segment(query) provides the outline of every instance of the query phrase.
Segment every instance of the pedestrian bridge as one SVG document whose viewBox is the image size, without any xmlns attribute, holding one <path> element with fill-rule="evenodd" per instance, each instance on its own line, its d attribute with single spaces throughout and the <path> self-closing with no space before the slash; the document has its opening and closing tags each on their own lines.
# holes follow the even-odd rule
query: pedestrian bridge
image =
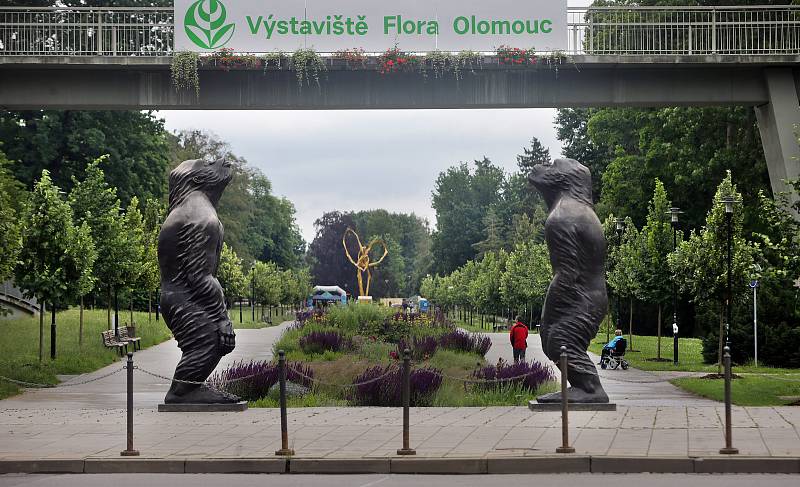
<svg viewBox="0 0 800 487">
<path fill-rule="evenodd" d="M 200 91 L 174 89 L 169 71 L 174 53 L 174 23 L 173 8 L 0 8 L 0 106 L 9 109 L 383 109 L 446 109 L 623 106 L 647 107 L 737 105 L 755 106 L 774 190 L 785 190 L 782 179 L 800 177 L 800 154 L 794 129 L 800 120 L 800 6 L 746 6 L 742 7 L 610 7 L 570 8 L 568 14 L 568 50 L 564 53 L 541 53 L 537 65 L 505 66 L 494 53 L 483 53 L 480 63 L 458 80 L 448 75 L 440 79 L 411 72 L 380 76 L 376 71 L 376 54 L 357 66 L 349 65 L 331 53 L 322 53 L 326 67 L 319 85 L 299 86 L 291 63 L 229 70 L 203 63 L 199 70 Z"/>
</svg>

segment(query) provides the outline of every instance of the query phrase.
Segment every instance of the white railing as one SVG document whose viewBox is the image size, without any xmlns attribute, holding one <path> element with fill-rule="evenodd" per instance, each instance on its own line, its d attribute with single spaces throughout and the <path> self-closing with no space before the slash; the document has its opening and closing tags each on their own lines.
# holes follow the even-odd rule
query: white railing
<svg viewBox="0 0 800 487">
<path fill-rule="evenodd" d="M 614 55 L 681 55 L 704 54 L 737 55 L 800 54 L 800 6 L 744 6 L 740 7 L 604 7 L 570 8 L 568 12 L 569 54 Z M 53 8 L 0 7 L 0 55 L 29 56 L 58 55 L 147 56 L 171 55 L 173 51 L 174 18 L 172 8 L 108 8 L 87 7 Z"/>
</svg>

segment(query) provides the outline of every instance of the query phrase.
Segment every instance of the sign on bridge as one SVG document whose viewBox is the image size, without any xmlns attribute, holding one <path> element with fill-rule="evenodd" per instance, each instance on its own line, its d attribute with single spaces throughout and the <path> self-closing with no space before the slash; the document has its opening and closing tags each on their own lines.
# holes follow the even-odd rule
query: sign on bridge
<svg viewBox="0 0 800 487">
<path fill-rule="evenodd" d="M 401 50 L 419 52 L 436 50 L 451 51 L 492 51 L 502 45 L 526 48 L 534 47 L 539 51 L 567 50 L 567 0 L 377 0 L 376 0 L 175 0 L 175 49 L 206 52 L 228 47 L 238 52 L 264 52 L 293 51 L 299 48 L 313 48 L 319 52 L 332 52 L 345 49 L 362 48 L 368 52 L 382 52 L 397 45 Z"/>
</svg>

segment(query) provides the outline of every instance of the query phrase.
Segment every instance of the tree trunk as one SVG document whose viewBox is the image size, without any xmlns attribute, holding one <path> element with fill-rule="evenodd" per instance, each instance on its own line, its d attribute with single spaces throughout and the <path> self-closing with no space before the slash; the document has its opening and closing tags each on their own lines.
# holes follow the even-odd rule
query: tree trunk
<svg viewBox="0 0 800 487">
<path fill-rule="evenodd" d="M 723 336 L 724 332 L 724 307 L 721 306 L 719 313 L 719 329 L 718 352 L 718 374 L 723 375 L 722 356 L 723 356 L 724 340 Z"/>
<path fill-rule="evenodd" d="M 657 334 L 658 340 L 657 351 L 657 360 L 660 361 L 661 359 L 661 343 L 662 311 L 662 306 L 660 302 L 658 305 L 658 327 Z"/>
<path fill-rule="evenodd" d="M 41 296 L 40 298 L 40 316 L 39 339 L 39 362 L 42 362 L 43 358 L 43 350 L 44 344 L 43 340 L 44 340 L 43 336 L 44 332 L 44 315 L 46 312 L 44 300 Z"/>
<path fill-rule="evenodd" d="M 82 346 L 83 340 L 83 335 L 84 313 L 84 299 L 82 295 L 80 299 L 79 324 L 79 346 Z"/>
<path fill-rule="evenodd" d="M 629 301 L 629 339 L 630 337 L 629 350 L 634 352 L 633 343 L 633 303 L 633 297 Z"/>
<path fill-rule="evenodd" d="M 133 311 L 133 298 L 132 293 L 129 299 L 129 301 L 130 319 L 129 326 L 134 326 Z"/>
</svg>

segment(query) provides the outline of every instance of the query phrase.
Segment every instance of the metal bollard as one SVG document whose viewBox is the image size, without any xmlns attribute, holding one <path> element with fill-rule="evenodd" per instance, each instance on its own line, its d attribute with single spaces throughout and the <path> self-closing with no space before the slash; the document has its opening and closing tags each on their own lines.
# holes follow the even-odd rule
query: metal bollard
<svg viewBox="0 0 800 487">
<path fill-rule="evenodd" d="M 121 456 L 139 456 L 139 452 L 134 449 L 133 436 L 133 376 L 134 372 L 133 353 L 129 352 L 127 355 L 127 417 L 127 450 L 120 452 Z"/>
<path fill-rule="evenodd" d="M 569 445 L 569 432 L 567 388 L 568 380 L 567 367 L 568 363 L 567 360 L 566 347 L 562 346 L 560 350 L 561 388 L 562 422 L 562 445 L 556 449 L 556 453 L 575 453 L 575 448 Z"/>
<path fill-rule="evenodd" d="M 409 349 L 405 349 L 403 353 L 402 401 L 403 407 L 403 448 L 396 451 L 398 455 L 407 456 L 415 455 L 416 451 L 410 448 L 410 435 L 409 431 L 410 415 L 410 385 L 411 363 L 411 355 Z"/>
<path fill-rule="evenodd" d="M 730 347 L 726 346 L 724 349 L 723 361 L 724 367 L 724 390 L 725 412 L 725 447 L 720 450 L 720 454 L 738 454 L 739 450 L 732 445 L 732 426 L 731 403 L 731 378 L 732 380 L 731 364 Z"/>
<path fill-rule="evenodd" d="M 281 431 L 281 449 L 275 452 L 275 456 L 290 456 L 294 455 L 294 450 L 290 449 L 288 443 L 288 426 L 287 409 L 286 386 L 287 375 L 286 366 L 285 352 L 281 350 L 278 352 L 279 356 L 279 381 L 280 403 Z"/>
</svg>

